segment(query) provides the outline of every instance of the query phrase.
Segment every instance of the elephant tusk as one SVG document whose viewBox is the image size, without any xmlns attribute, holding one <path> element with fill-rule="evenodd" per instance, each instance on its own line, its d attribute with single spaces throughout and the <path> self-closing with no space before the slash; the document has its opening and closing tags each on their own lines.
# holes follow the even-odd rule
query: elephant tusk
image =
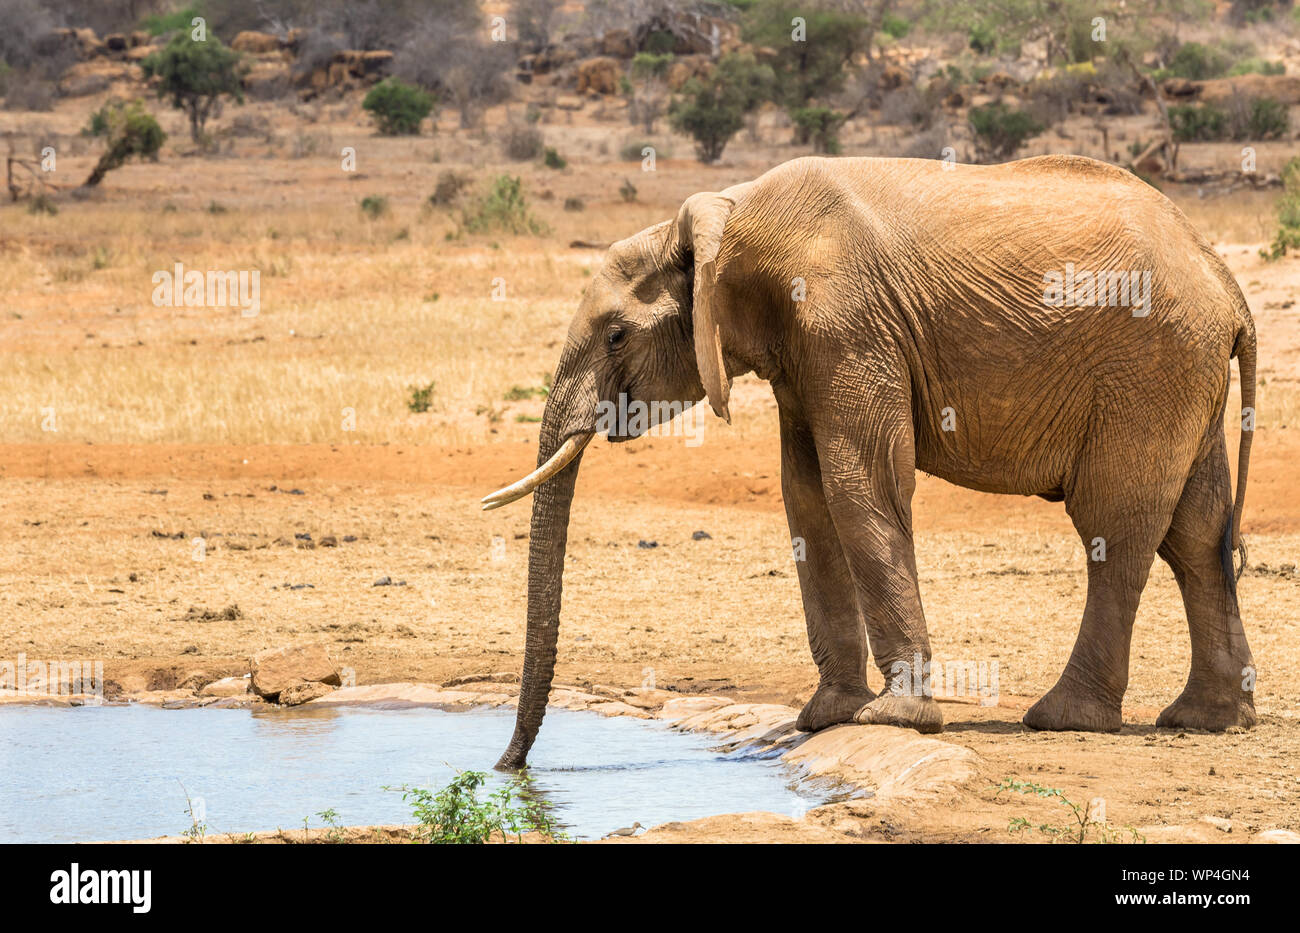
<svg viewBox="0 0 1300 933">
<path fill-rule="evenodd" d="M 532 473 L 520 480 L 481 499 L 483 511 L 497 508 L 527 496 L 562 470 L 577 457 L 593 437 L 594 433 L 583 433 L 569 436 L 549 459 Z"/>
</svg>

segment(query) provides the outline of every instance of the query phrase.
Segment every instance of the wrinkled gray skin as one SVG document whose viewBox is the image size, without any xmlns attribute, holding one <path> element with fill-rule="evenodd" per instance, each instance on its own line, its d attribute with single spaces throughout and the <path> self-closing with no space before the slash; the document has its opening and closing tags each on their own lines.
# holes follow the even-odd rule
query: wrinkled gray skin
<svg viewBox="0 0 1300 933">
<path fill-rule="evenodd" d="M 1088 588 L 1081 629 L 1063 675 L 1023 718 L 1035 729 L 1116 731 L 1128 678 L 1130 634 L 1138 601 L 1156 553 L 1170 564 L 1183 593 L 1192 643 L 1191 673 L 1183 693 L 1158 717 L 1161 727 L 1220 729 L 1254 724 L 1252 660 L 1240 619 L 1232 570 L 1251 434 L 1243 432 L 1235 511 L 1223 427 L 1232 356 L 1241 358 L 1243 408 L 1254 406 L 1255 330 L 1241 293 L 1218 257 L 1168 200 L 1124 171 L 1080 157 L 1045 157 L 985 168 L 918 160 L 798 159 L 724 192 L 694 195 L 671 220 L 613 245 L 572 322 L 541 424 L 539 465 L 568 437 L 595 431 L 598 401 L 703 401 L 726 418 L 730 378 L 749 371 L 770 382 L 780 408 L 783 491 L 791 534 L 807 542 L 798 573 L 819 688 L 800 714 L 798 728 L 811 731 L 839 722 L 890 723 L 930 732 L 942 729 L 941 711 L 927 692 L 903 689 L 905 665 L 932 657 L 917 582 L 910 503 L 917 468 L 972 489 L 1062 500 L 1088 553 L 1104 537 L 1106 560 L 1088 559 Z M 515 735 L 497 767 L 522 767 L 542 720 L 554 670 L 567 528 L 580 455 L 534 494 L 530 542 L 526 650 Z M 1048 307 L 1043 276 L 1072 262 L 1078 269 L 1151 271 L 1150 312 L 1104 306 Z M 889 687 L 877 697 L 866 685 L 870 653 Z M 794 279 L 804 281 L 806 300 L 793 301 Z"/>
</svg>

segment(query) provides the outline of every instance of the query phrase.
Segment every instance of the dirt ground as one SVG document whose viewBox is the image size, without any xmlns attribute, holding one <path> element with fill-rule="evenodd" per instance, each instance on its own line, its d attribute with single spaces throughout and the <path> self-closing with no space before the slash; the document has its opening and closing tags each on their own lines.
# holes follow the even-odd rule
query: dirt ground
<svg viewBox="0 0 1300 933">
<path fill-rule="evenodd" d="M 174 158 L 117 172 L 99 200 L 66 203 L 53 218 L 0 207 L 0 424 L 0 659 L 103 659 L 106 677 L 126 691 L 169 688 L 193 672 L 240 674 L 255 650 L 320 640 L 366 684 L 518 670 L 522 656 L 528 503 L 482 514 L 477 499 L 532 468 L 539 399 L 511 397 L 512 386 L 541 386 L 599 249 L 567 247 L 571 238 L 603 243 L 670 215 L 683 196 L 753 176 L 798 150 L 741 145 L 717 168 L 664 159 L 636 203 L 622 203 L 616 186 L 638 168 L 607 155 L 558 173 L 518 166 L 552 231 L 547 238 L 447 239 L 450 221 L 420 208 L 441 166 L 475 166 L 474 146 L 459 136 L 381 142 L 367 135 L 354 104 L 332 123 L 303 130 L 365 141 L 363 179 L 340 179 L 336 164 L 268 158 L 245 141 L 246 158 Z M 992 774 L 1058 786 L 1074 801 L 1104 797 L 1112 824 L 1150 827 L 1222 816 L 1244 830 L 1300 829 L 1300 575 L 1300 326 L 1295 315 L 1300 259 L 1264 264 L 1257 254 L 1271 201 L 1255 194 L 1220 200 L 1181 190 L 1170 193 L 1214 240 L 1247 294 L 1260 336 L 1259 419 L 1244 520 L 1251 561 L 1240 586 L 1243 617 L 1259 670 L 1256 730 L 1236 735 L 1183 734 L 1153 728 L 1156 713 L 1179 693 L 1190 663 L 1186 622 L 1172 574 L 1158 560 L 1136 621 L 1124 729 L 1117 735 L 1031 733 L 1018 717 L 1061 673 L 1077 631 L 1085 592 L 1085 557 L 1060 504 L 975 493 L 921 475 L 915 501 L 917 561 L 936 659 L 997 663 L 1001 696 L 996 706 L 944 700 L 945 738 L 979 752 Z M 596 441 L 584 460 L 571 529 L 558 675 L 570 684 L 644 685 L 799 706 L 815 687 L 780 492 L 775 406 L 765 386 L 750 378 L 737 385 L 732 428 L 712 420 L 698 448 L 666 436 L 615 447 Z M 179 260 L 194 268 L 264 268 L 262 314 L 152 307 L 149 274 Z M 1003 839 L 1010 816 L 1046 812 L 1041 805 L 988 790 L 961 812 L 911 814 L 905 839 Z M 374 222 L 359 218 L 357 199 L 378 190 L 392 195 L 393 213 Z M 431 380 L 439 387 L 428 415 L 407 410 L 405 388 Z M 490 304 L 487 284 L 498 270 L 512 286 L 508 301 Z M 356 432 L 338 431 L 338 412 L 353 405 L 361 414 Z M 564 212 L 559 205 L 572 193 L 591 192 L 585 213 Z M 736 824 L 714 823 L 701 838 L 740 838 Z M 590 126 L 547 130 L 584 147 Z M 789 838 L 792 830 L 757 822 L 758 838 Z M 70 177 L 84 176 L 92 156 L 69 154 Z M 59 111 L 51 131 L 72 132 L 79 115 Z M 57 434 L 41 430 L 46 406 L 60 419 Z"/>
</svg>

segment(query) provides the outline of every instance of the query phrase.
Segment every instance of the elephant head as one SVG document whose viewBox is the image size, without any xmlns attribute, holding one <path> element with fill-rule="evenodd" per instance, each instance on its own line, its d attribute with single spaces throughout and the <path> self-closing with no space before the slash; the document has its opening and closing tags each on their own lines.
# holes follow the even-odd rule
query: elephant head
<svg viewBox="0 0 1300 933">
<path fill-rule="evenodd" d="M 526 647 L 513 740 L 497 764 L 498 769 L 522 768 L 542 722 L 554 673 L 568 524 L 578 468 L 584 448 L 599 429 L 615 442 L 643 434 L 656 420 L 611 425 L 600 414 L 639 401 L 655 414 L 691 406 L 706 397 L 715 413 L 729 421 L 728 400 L 729 384 L 714 298 L 716 281 L 715 266 L 731 211 L 748 186 L 740 185 L 719 193 L 697 193 L 684 203 L 675 218 L 611 245 L 601 269 L 589 285 L 571 325 L 555 374 L 541 423 L 537 469 L 527 477 L 483 499 L 483 509 L 493 509 L 533 493 L 528 573 Z"/>
</svg>

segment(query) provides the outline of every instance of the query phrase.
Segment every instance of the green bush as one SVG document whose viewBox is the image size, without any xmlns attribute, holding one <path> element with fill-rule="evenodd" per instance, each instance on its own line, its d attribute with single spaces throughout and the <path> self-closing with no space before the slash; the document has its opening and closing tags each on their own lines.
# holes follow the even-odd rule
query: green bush
<svg viewBox="0 0 1300 933">
<path fill-rule="evenodd" d="M 805 107 L 815 98 L 821 100 L 841 90 L 856 58 L 866 50 L 872 40 L 868 20 L 858 12 L 823 8 L 793 0 L 759 0 L 746 17 L 745 38 L 755 46 L 766 47 L 776 52 L 771 60 L 782 102 L 788 108 Z M 792 19 L 797 16 L 803 20 L 804 41 L 791 41 Z"/>
<path fill-rule="evenodd" d="M 1228 117 L 1224 111 L 1213 105 L 1207 104 L 1185 104 L 1172 106 L 1168 108 L 1170 126 L 1175 140 L 1181 142 L 1217 140 L 1224 138 L 1227 134 Z"/>
<path fill-rule="evenodd" d="M 98 185 L 108 171 L 118 168 L 132 156 L 157 160 L 158 153 L 166 139 L 166 134 L 154 118 L 138 100 L 127 104 L 118 102 L 104 106 L 92 114 L 88 126 L 82 131 L 86 135 L 102 138 L 106 141 L 106 148 L 85 183 L 88 188 Z"/>
<path fill-rule="evenodd" d="M 983 55 L 992 54 L 997 48 L 998 43 L 996 31 L 989 25 L 985 24 L 977 24 L 971 28 L 968 34 L 968 43 L 970 48 L 978 54 Z"/>
<path fill-rule="evenodd" d="M 523 192 L 521 179 L 517 176 L 499 175 L 492 182 L 489 190 L 473 204 L 462 212 L 461 221 L 462 229 L 471 233 L 482 233 L 498 231 L 517 234 L 544 235 L 547 231 L 546 225 L 533 217 L 529 210 Z"/>
<path fill-rule="evenodd" d="M 543 163 L 546 167 L 557 170 L 561 170 L 567 167 L 567 162 L 563 157 L 559 155 L 557 150 L 552 147 L 545 147 L 543 158 Z"/>
<path fill-rule="evenodd" d="M 240 54 L 227 48 L 214 35 L 203 41 L 192 40 L 187 32 L 174 37 L 166 46 L 150 54 L 140 62 L 146 79 L 157 78 L 157 93 L 159 98 L 170 97 L 173 106 L 184 111 L 189 119 L 192 141 L 202 141 L 207 120 L 220 112 L 223 97 L 230 97 L 243 104 L 242 80 L 248 69 Z"/>
<path fill-rule="evenodd" d="M 1252 99 L 1247 119 L 1247 135 L 1243 137 L 1233 137 L 1254 140 L 1263 140 L 1284 137 L 1289 129 L 1289 109 L 1284 103 L 1272 97 L 1261 97 Z"/>
<path fill-rule="evenodd" d="M 1214 104 L 1190 104 L 1176 105 L 1169 108 L 1169 117 L 1174 139 L 1180 142 L 1231 140 L 1264 140 L 1287 135 L 1289 128 L 1289 111 L 1285 104 L 1271 97 L 1239 98 L 1230 102 L 1230 108 L 1226 110 Z"/>
<path fill-rule="evenodd" d="M 409 85 L 389 77 L 372 87 L 363 100 L 362 108 L 370 113 L 382 135 L 418 135 L 421 122 L 433 111 L 437 101 L 435 96 L 413 85 Z"/>
<path fill-rule="evenodd" d="M 424 386 L 410 386 L 408 391 L 410 396 L 407 402 L 408 409 L 414 413 L 426 413 L 431 409 L 434 391 L 436 386 L 436 382 L 431 382 Z"/>
<path fill-rule="evenodd" d="M 981 107 L 974 107 L 969 111 L 968 120 L 975 137 L 977 151 L 982 160 L 1004 160 L 1012 157 L 1025 141 L 1043 131 L 1045 127 L 1027 112 L 1009 109 L 1004 103 L 998 101 Z"/>
<path fill-rule="evenodd" d="M 657 30 L 649 33 L 641 44 L 646 52 L 652 54 L 667 54 L 671 59 L 671 54 L 676 46 L 676 37 L 672 32 L 665 30 Z"/>
<path fill-rule="evenodd" d="M 1285 63 L 1279 61 L 1273 62 L 1257 57 L 1251 57 L 1234 65 L 1228 72 L 1229 76 L 1237 76 L 1249 74 L 1272 75 L 1284 75 L 1286 71 Z"/>
<path fill-rule="evenodd" d="M 167 13 L 158 13 L 145 16 L 140 22 L 140 29 L 156 36 L 182 29 L 186 30 L 190 29 L 194 18 L 201 15 L 198 5 L 192 5 L 184 8 Z"/>
<path fill-rule="evenodd" d="M 1170 60 L 1168 67 L 1164 71 L 1164 75 L 1192 80 L 1204 80 L 1225 76 L 1231 64 L 1229 57 L 1222 51 L 1197 42 L 1188 42 L 1180 46 Z"/>
<path fill-rule="evenodd" d="M 388 212 L 389 204 L 387 197 L 376 195 L 366 196 L 361 200 L 360 205 L 363 212 L 371 219 L 376 219 Z"/>
<path fill-rule="evenodd" d="M 909 33 L 911 24 L 906 20 L 892 13 L 886 13 L 882 20 L 881 26 L 881 30 L 895 39 L 900 39 L 905 37 Z"/>
<path fill-rule="evenodd" d="M 812 143 L 815 153 L 838 154 L 841 150 L 838 138 L 838 132 L 845 120 L 846 116 L 828 107 L 804 107 L 791 110 L 789 114 L 796 127 L 796 141 L 802 144 Z"/>
<path fill-rule="evenodd" d="M 1300 155 L 1289 160 L 1282 172 L 1283 194 L 1278 204 L 1279 228 L 1270 248 L 1261 251 L 1261 255 L 1270 262 L 1286 255 L 1289 250 L 1300 250 Z"/>
<path fill-rule="evenodd" d="M 564 840 L 565 836 L 556 829 L 540 797 L 534 796 L 525 775 L 516 775 L 481 801 L 478 793 L 488 780 L 487 773 L 468 771 L 459 773 L 448 785 L 436 793 L 422 788 L 401 787 L 403 800 L 411 805 L 417 828 L 415 835 L 417 842 L 431 844 L 486 844 L 494 839 L 522 841 L 523 834 L 534 832 L 553 842 Z"/>
<path fill-rule="evenodd" d="M 634 161 L 638 162 L 645 158 L 644 151 L 647 147 L 651 148 L 655 148 L 653 144 L 648 141 L 631 141 L 624 144 L 620 149 L 620 158 L 624 161 Z"/>
<path fill-rule="evenodd" d="M 693 137 L 698 159 L 705 164 L 717 162 L 730 139 L 744 126 L 745 102 L 743 90 L 734 86 L 719 74 L 720 68 L 706 80 L 692 78 L 682 87 L 682 96 L 675 99 L 669 109 L 669 120 L 674 129 Z"/>
</svg>

